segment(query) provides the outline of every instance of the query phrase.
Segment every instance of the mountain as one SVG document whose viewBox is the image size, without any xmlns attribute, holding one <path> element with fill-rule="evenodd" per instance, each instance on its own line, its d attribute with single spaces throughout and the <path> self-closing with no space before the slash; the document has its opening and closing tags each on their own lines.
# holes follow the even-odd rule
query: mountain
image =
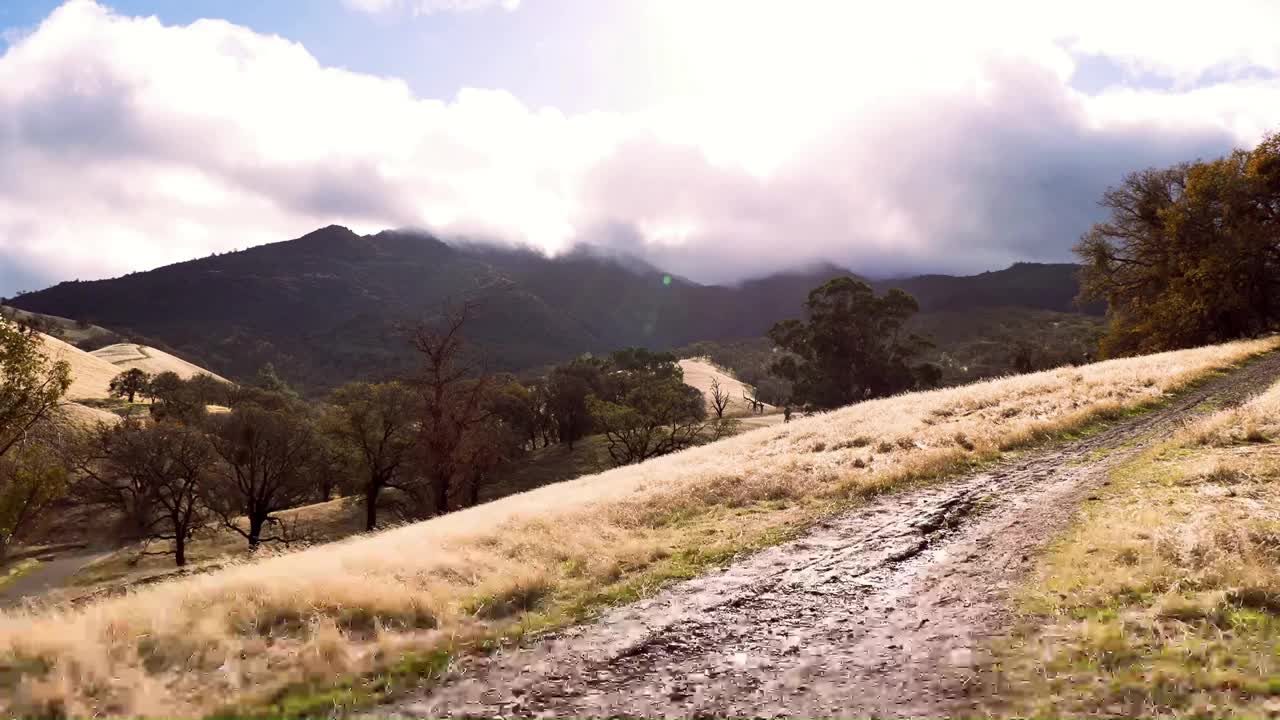
<svg viewBox="0 0 1280 720">
<path fill-rule="evenodd" d="M 11 300 L 14 307 L 108 327 L 136 342 L 160 347 L 232 379 L 250 377 L 263 364 L 270 361 L 284 377 L 308 390 L 319 390 L 354 378 L 392 376 L 413 366 L 406 331 L 446 301 L 475 300 L 480 306 L 467 334 L 497 369 L 518 370 L 560 361 L 583 352 L 603 353 L 632 344 L 667 349 L 698 340 L 760 337 L 778 320 L 797 316 L 808 291 L 828 278 L 852 273 L 832 264 L 778 274 L 732 286 L 707 286 L 667 274 L 640 261 L 581 249 L 551 259 L 531 250 L 479 245 L 451 245 L 426 234 L 390 231 L 364 236 L 332 225 L 296 239 L 190 261 L 108 280 L 64 283 Z M 900 286 L 920 299 L 923 311 L 1003 306 L 1069 311 L 1075 292 L 1075 266 L 1022 264 L 972 277 L 933 275 L 874 282 L 878 290 Z"/>
</svg>

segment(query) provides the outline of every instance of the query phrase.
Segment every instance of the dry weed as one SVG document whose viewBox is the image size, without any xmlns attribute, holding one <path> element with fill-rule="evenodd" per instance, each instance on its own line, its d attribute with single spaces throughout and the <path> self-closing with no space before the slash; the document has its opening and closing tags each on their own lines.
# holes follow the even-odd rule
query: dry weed
<svg viewBox="0 0 1280 720">
<path fill-rule="evenodd" d="M 175 716 L 203 713 L 229 701 L 311 676 L 369 671 L 409 649 L 429 649 L 446 638 L 513 628 L 529 611 L 588 596 L 662 563 L 684 562 L 686 552 L 747 547 L 781 528 L 908 480 L 939 475 L 1010 447 L 1043 438 L 1104 413 L 1153 401 L 1193 379 L 1277 345 L 1269 340 L 1222 345 L 1063 369 L 878 400 L 760 430 L 636 465 L 545 487 L 432 520 L 159 585 L 76 609 L 46 609 L 0 614 L 0 710 L 12 714 Z"/>
</svg>

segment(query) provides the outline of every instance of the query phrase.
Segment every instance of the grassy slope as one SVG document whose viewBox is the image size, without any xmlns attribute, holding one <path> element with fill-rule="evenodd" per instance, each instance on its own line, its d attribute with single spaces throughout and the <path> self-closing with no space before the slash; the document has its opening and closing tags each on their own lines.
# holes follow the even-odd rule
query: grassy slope
<svg viewBox="0 0 1280 720">
<path fill-rule="evenodd" d="M 91 324 L 84 324 L 65 318 L 20 310 L 6 305 L 0 307 L 0 315 L 8 316 L 21 321 L 30 322 L 51 331 L 64 341 L 78 347 L 84 344 L 106 344 L 119 341 L 120 336 L 110 330 Z"/>
<path fill-rule="evenodd" d="M 726 410 L 726 416 L 739 417 L 751 415 L 750 407 L 744 399 L 744 395 L 754 397 L 754 389 L 734 377 L 705 358 L 686 358 L 679 361 L 684 377 L 685 383 L 702 391 L 707 400 L 709 412 L 711 407 L 711 384 L 714 379 L 719 381 L 723 392 L 727 392 L 731 400 Z M 766 412 L 775 412 L 777 409 L 770 405 L 765 405 Z"/>
<path fill-rule="evenodd" d="M 55 338 L 41 334 L 45 354 L 52 360 L 69 362 L 72 371 L 73 383 L 67 394 L 68 400 L 97 400 L 109 398 L 109 383 L 120 372 L 119 368 L 104 360 Z"/>
<path fill-rule="evenodd" d="M 1074 529 L 1048 553 L 1022 594 L 1020 630 L 1000 648 L 1001 669 L 991 690 L 1003 700 L 991 708 L 998 714 L 1138 716 L 1273 716 L 1280 711 L 1280 448 L 1272 442 L 1280 436 L 1280 384 L 1241 409 L 1219 413 L 1116 472 L 1112 481 L 1083 512 Z"/>
<path fill-rule="evenodd" d="M 225 382 L 226 380 L 201 367 L 165 352 L 148 346 L 126 343 L 120 343 L 101 348 L 92 352 L 92 355 L 110 363 L 120 371 L 136 368 L 153 375 L 165 372 L 173 372 L 183 379 L 188 379 L 198 374 L 206 374 Z"/>
<path fill-rule="evenodd" d="M 199 714 L 225 701 L 275 701 L 269 712 L 318 709 L 377 697 L 399 682 L 418 683 L 452 653 L 474 651 L 495 640 L 589 618 L 600 605 L 642 597 L 673 578 L 689 577 L 744 550 L 785 539 L 814 520 L 893 487 L 956 472 L 1020 447 L 1149 402 L 1205 373 L 1277 345 L 1271 340 L 1184 351 L 1054 371 L 875 401 L 738 436 L 718 443 L 532 491 L 429 521 L 159 586 L 73 611 L 0 616 L 0 663 L 17 669 L 0 675 L 0 702 L 12 713 L 183 715 Z"/>
<path fill-rule="evenodd" d="M 604 435 L 592 435 L 579 440 L 572 450 L 563 443 L 534 450 L 527 455 L 498 469 L 491 483 L 481 490 L 481 499 L 486 502 L 535 489 L 546 485 L 606 471 L 613 466 Z M 130 544 L 80 572 L 63 594 L 71 598 L 107 587 L 181 574 L 173 568 L 171 557 L 162 554 L 139 556 L 139 547 Z M 328 542 L 364 532 L 364 508 L 357 498 L 340 498 L 277 513 L 281 519 L 306 531 L 308 535 Z M 230 557 L 244 552 L 246 542 L 238 535 L 221 529 L 196 536 L 187 548 L 188 562 L 197 569 L 210 564 L 223 565 Z M 726 388 L 738 388 L 742 384 L 708 362 L 697 360 L 681 360 L 686 382 L 708 393 L 711 377 L 719 377 Z M 781 423 L 781 414 L 752 415 L 740 401 L 729 406 L 727 415 L 741 418 L 739 430 L 746 431 Z"/>
<path fill-rule="evenodd" d="M 489 501 L 591 474 L 602 473 L 613 466 L 605 436 L 590 436 L 580 439 L 571 450 L 565 444 L 541 447 L 497 470 L 491 483 L 481 489 L 481 500 Z M 138 556 L 138 546 L 127 546 L 80 572 L 68 590 L 68 597 L 94 591 L 103 585 L 135 582 L 174 573 L 172 557 L 161 555 Z M 355 498 L 340 498 L 277 513 L 278 517 L 307 531 L 308 536 L 333 542 L 364 531 L 365 508 Z M 220 529 L 197 537 L 188 545 L 187 558 L 192 565 L 219 564 L 244 551 L 244 538 Z M 726 388 L 739 388 L 742 384 L 714 366 L 699 360 L 681 360 L 686 382 L 708 393 L 711 377 L 718 377 Z M 728 410 L 728 416 L 742 416 L 741 431 L 780 423 L 782 415 L 752 415 L 740 401 Z"/>
</svg>

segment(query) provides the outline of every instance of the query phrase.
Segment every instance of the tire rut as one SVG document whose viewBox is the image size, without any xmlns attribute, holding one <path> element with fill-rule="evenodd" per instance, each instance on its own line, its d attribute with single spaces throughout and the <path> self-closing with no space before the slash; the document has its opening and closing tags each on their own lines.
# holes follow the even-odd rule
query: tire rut
<svg viewBox="0 0 1280 720">
<path fill-rule="evenodd" d="M 721 571 L 675 585 L 646 600 L 608 611 L 598 622 L 568 630 L 521 649 L 463 661 L 441 684 L 416 696 L 376 710 L 377 717 L 892 717 L 965 715 L 976 711 L 978 679 L 990 641 L 1008 627 L 1007 592 L 1030 569 L 1035 552 L 1065 527 L 1089 493 L 1107 481 L 1108 471 L 1178 428 L 1210 398 L 1223 406 L 1239 403 L 1280 377 L 1280 353 L 1274 353 L 1179 395 L 1165 407 L 1119 423 L 1085 440 L 1044 449 L 985 471 L 921 488 L 892 493 L 820 524 L 802 538 L 756 553 Z"/>
</svg>

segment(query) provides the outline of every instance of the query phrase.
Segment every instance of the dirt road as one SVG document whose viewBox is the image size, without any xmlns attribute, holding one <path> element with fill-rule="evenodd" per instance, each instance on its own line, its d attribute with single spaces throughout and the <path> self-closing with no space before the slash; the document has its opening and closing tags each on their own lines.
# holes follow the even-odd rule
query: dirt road
<svg viewBox="0 0 1280 720">
<path fill-rule="evenodd" d="M 36 598 L 52 590 L 63 587 L 78 571 L 110 554 L 100 550 L 75 550 L 55 554 L 50 558 L 43 561 L 29 572 L 0 587 L 0 608 L 18 605 L 25 600 Z"/>
<path fill-rule="evenodd" d="M 756 554 L 725 570 L 671 588 L 648 600 L 608 612 L 601 620 L 510 653 L 463 662 L 446 682 L 427 693 L 375 711 L 378 717 L 642 716 L 653 717 L 859 717 L 968 715 L 975 710 L 977 678 L 988 639 L 1008 627 L 1007 592 L 1029 568 L 1035 552 L 1060 532 L 1114 466 L 1171 432 L 1202 410 L 1200 403 L 1232 404 L 1263 389 L 1280 376 L 1280 352 L 1186 393 L 1165 408 L 1122 423 L 1084 441 L 1045 449 L 982 473 L 882 498 L 828 522 L 803 538 Z"/>
</svg>

